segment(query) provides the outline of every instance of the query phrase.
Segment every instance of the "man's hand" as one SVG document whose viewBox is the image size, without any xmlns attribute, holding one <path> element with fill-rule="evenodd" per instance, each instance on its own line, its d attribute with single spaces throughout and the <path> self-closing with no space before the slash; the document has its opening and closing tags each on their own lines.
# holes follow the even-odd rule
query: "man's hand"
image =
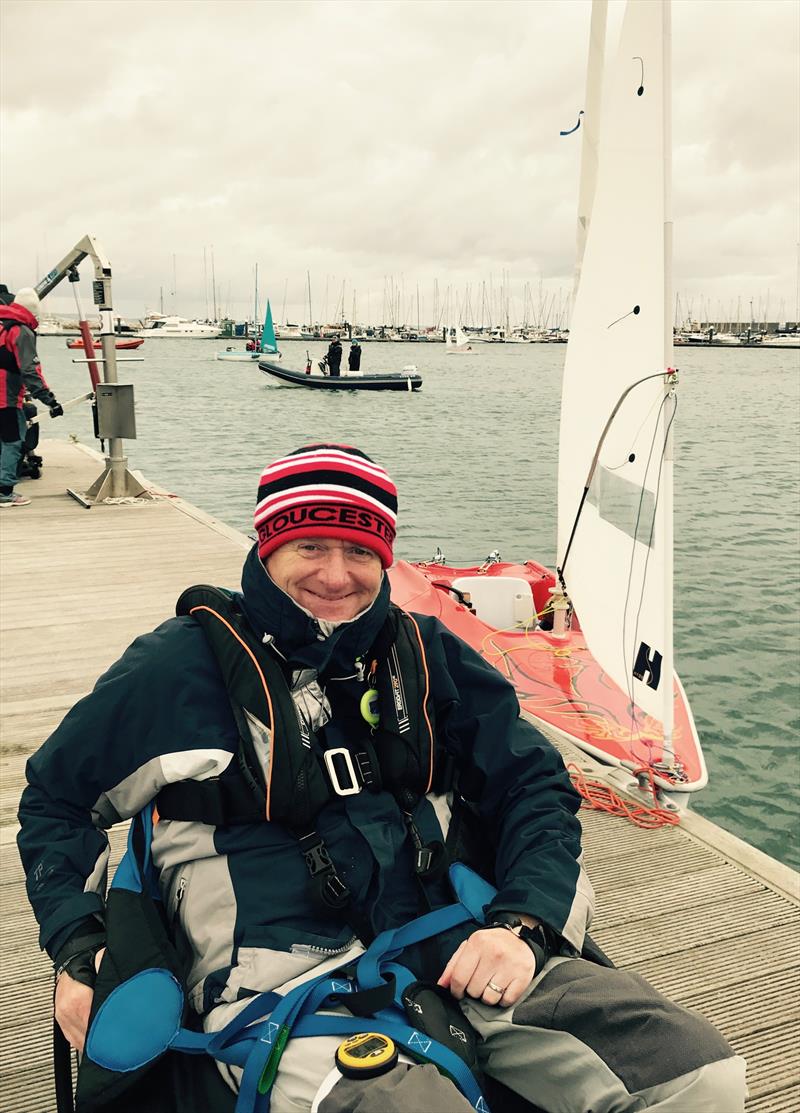
<svg viewBox="0 0 800 1113">
<path fill-rule="evenodd" d="M 76 981 L 65 971 L 58 976 L 55 993 L 55 1017 L 65 1037 L 71 1046 L 82 1053 L 86 1036 L 94 992 L 93 988 Z M 95 968 L 99 970 L 100 962 L 106 948 L 102 948 L 95 957 Z"/>
<path fill-rule="evenodd" d="M 51 418 L 55 418 L 63 415 L 64 412 L 62 406 L 55 401 L 54 404 L 50 406 L 49 413 Z"/>
<path fill-rule="evenodd" d="M 447 989 L 459 1000 L 465 995 L 482 1000 L 488 1005 L 510 1007 L 518 1001 L 536 973 L 536 961 L 531 949 L 512 932 L 494 928 L 476 932 L 461 944 L 448 963 L 437 984 Z"/>
</svg>

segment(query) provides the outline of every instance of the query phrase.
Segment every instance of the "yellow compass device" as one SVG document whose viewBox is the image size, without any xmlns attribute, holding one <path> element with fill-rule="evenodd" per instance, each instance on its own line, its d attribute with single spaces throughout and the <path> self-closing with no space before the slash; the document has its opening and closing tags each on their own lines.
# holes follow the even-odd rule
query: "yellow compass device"
<svg viewBox="0 0 800 1113">
<path fill-rule="evenodd" d="M 398 1060 L 398 1052 L 394 1041 L 388 1037 L 374 1032 L 362 1032 L 349 1037 L 341 1043 L 336 1052 L 335 1061 L 338 1068 L 344 1076 L 365 1079 L 378 1076 L 392 1069 Z"/>
</svg>

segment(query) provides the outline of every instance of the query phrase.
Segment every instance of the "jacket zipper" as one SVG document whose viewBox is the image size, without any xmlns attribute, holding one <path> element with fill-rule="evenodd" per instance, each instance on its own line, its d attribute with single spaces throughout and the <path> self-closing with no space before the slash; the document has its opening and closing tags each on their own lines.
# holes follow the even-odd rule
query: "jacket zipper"
<svg viewBox="0 0 800 1113">
<path fill-rule="evenodd" d="M 331 957 L 345 952 L 350 949 L 357 940 L 357 936 L 354 935 L 348 942 L 336 948 L 326 948 L 308 944 L 292 944 L 291 949 L 292 954 L 308 957 L 316 955 Z"/>
<path fill-rule="evenodd" d="M 180 921 L 181 904 L 185 895 L 187 884 L 186 878 L 181 876 L 176 894 L 175 902 L 175 919 Z"/>
</svg>

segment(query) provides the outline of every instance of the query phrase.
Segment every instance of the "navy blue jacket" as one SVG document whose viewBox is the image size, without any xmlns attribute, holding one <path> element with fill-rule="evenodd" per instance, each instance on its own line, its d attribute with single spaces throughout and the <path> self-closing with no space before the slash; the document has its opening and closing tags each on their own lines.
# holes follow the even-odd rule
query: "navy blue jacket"
<svg viewBox="0 0 800 1113">
<path fill-rule="evenodd" d="M 86 917 L 103 914 L 108 826 L 135 814 L 168 782 L 219 775 L 235 756 L 238 736 L 225 689 L 205 635 L 193 618 L 173 618 L 137 640 L 72 710 L 26 766 L 28 783 L 21 800 L 19 845 L 42 944 L 52 955 Z M 493 907 L 535 914 L 579 949 L 591 914 L 592 893 L 580 863 L 579 801 L 556 749 L 532 726 L 520 718 L 515 692 L 499 673 L 434 618 L 415 615 L 425 646 L 439 738 L 458 762 L 472 764 L 486 780 L 478 808 L 495 851 L 498 894 Z M 354 932 L 347 922 L 321 914 L 310 899 L 305 865 L 295 837 L 273 822 L 223 828 L 175 820 L 158 822 L 152 845 L 168 915 L 196 957 L 189 976 L 190 997 L 199 1013 L 285 983 L 351 946 Z M 333 717 L 319 733 L 322 746 L 346 745 L 358 722 L 356 709 L 365 685 L 355 677 L 354 660 L 368 652 L 384 623 L 389 604 L 388 578 L 370 610 L 325 637 L 318 623 L 273 584 L 253 549 L 245 562 L 242 582 L 244 611 L 257 634 L 271 633 L 294 674 L 317 678 Z M 357 908 L 377 932 L 420 914 L 412 846 L 399 806 L 390 792 L 333 798 L 318 816 L 317 826 Z M 430 796 L 421 800 L 414 817 L 425 840 L 443 837 L 449 820 L 449 799 Z M 443 880 L 433 904 L 451 902 Z"/>
</svg>

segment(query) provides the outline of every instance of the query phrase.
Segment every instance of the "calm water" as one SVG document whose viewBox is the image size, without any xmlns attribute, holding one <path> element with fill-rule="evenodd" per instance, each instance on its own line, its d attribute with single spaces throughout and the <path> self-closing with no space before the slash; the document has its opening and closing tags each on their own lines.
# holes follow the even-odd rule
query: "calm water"
<svg viewBox="0 0 800 1113">
<path fill-rule="evenodd" d="M 559 393 L 565 346 L 486 346 L 474 357 L 446 356 L 442 345 L 365 344 L 364 370 L 396 370 L 414 362 L 426 380 L 420 394 L 324 394 L 276 386 L 252 365 L 215 362 L 216 341 L 150 340 L 140 350 L 146 361 L 119 365 L 119 380 L 135 382 L 138 440 L 127 445 L 131 467 L 237 528 L 250 531 L 259 471 L 267 460 L 310 441 L 330 439 L 355 443 L 386 466 L 399 486 L 401 510 L 397 555 L 410 559 L 427 559 L 439 545 L 451 562 L 477 562 L 497 547 L 505 560 L 539 559 L 552 567 L 555 557 L 555 499 Z M 800 691 L 800 351 L 681 350 L 675 355 L 682 370 L 676 426 L 675 588 L 676 662 L 691 702 L 709 766 L 710 784 L 696 799 L 695 809 L 782 861 L 798 868 Z M 62 400 L 86 391 L 87 366 L 73 364 L 62 337 L 41 339 L 40 350 L 48 381 Z M 46 434 L 93 441 L 87 408 L 44 426 Z M 284 363 L 302 368 L 306 350 L 319 359 L 327 345 L 285 342 Z M 187 560 L 187 584 L 195 575 Z"/>
</svg>

